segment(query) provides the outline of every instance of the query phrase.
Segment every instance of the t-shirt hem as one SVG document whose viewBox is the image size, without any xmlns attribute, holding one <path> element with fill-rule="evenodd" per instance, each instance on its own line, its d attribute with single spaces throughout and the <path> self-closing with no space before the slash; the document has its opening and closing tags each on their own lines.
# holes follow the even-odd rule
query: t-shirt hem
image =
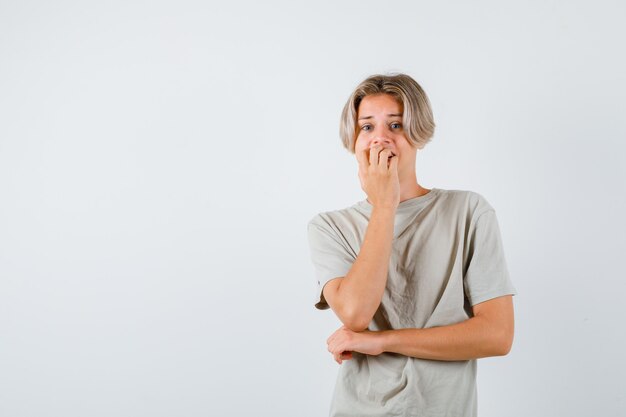
<svg viewBox="0 0 626 417">
<path fill-rule="evenodd" d="M 515 296 L 518 291 L 511 289 L 504 291 L 501 290 L 493 291 L 483 294 L 471 298 L 471 305 L 473 306 L 482 302 L 497 298 L 501 296 L 510 295 Z"/>
</svg>

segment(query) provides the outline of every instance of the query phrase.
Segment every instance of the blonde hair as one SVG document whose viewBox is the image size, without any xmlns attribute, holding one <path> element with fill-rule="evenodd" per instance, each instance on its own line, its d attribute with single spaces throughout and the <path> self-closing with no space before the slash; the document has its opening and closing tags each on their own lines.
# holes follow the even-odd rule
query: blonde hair
<svg viewBox="0 0 626 417">
<path fill-rule="evenodd" d="M 345 148 L 351 153 L 355 154 L 355 143 L 358 131 L 357 114 L 360 103 L 365 96 L 379 94 L 388 94 L 392 96 L 403 105 L 403 125 L 408 141 L 420 150 L 430 141 L 434 133 L 435 125 L 430 102 L 425 92 L 415 80 L 406 74 L 398 73 L 378 74 L 370 76 L 360 83 L 350 96 L 343 109 L 340 122 L 340 137 Z"/>
</svg>

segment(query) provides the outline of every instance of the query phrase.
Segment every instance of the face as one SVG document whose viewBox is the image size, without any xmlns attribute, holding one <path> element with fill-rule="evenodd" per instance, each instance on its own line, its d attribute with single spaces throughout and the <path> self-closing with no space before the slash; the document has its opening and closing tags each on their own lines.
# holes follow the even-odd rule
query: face
<svg viewBox="0 0 626 417">
<path fill-rule="evenodd" d="M 394 97 L 388 94 L 366 95 L 360 103 L 357 114 L 357 135 L 355 143 L 355 153 L 361 152 L 376 144 L 380 144 L 384 148 L 390 149 L 398 158 L 398 174 L 415 170 L 415 164 L 416 148 L 411 145 L 406 136 L 403 127 L 402 118 L 403 108 L 402 103 L 397 101 Z"/>
</svg>

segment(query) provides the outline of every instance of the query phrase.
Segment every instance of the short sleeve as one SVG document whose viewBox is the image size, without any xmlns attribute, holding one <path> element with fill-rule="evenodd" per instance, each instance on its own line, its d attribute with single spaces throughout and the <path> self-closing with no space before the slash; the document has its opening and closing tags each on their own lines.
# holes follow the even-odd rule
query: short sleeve
<svg viewBox="0 0 626 417">
<path fill-rule="evenodd" d="M 465 268 L 464 283 L 465 292 L 471 306 L 504 295 L 515 295 L 517 292 L 511 280 L 506 262 L 501 235 L 495 210 L 489 209 L 479 215 L 475 222 L 471 224 L 468 234 L 468 250 L 464 264 Z"/>
<path fill-rule="evenodd" d="M 316 282 L 315 307 L 320 310 L 324 310 L 329 308 L 322 291 L 325 284 L 333 278 L 342 277 L 346 275 L 350 269 L 355 259 L 348 248 L 346 247 L 346 243 L 341 241 L 331 227 L 322 221 L 315 221 L 315 218 L 309 221 L 307 228 L 308 232 L 308 239 L 311 259 L 314 266 Z"/>
</svg>

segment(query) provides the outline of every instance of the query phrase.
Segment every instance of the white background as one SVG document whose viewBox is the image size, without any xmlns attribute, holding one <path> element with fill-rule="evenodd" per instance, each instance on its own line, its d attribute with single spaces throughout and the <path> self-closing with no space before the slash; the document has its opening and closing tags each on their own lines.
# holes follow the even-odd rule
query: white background
<svg viewBox="0 0 626 417">
<path fill-rule="evenodd" d="M 417 156 L 417 177 L 423 187 L 479 191 L 497 211 L 511 277 L 517 289 L 515 342 L 509 356 L 478 360 L 479 416 L 623 416 L 626 412 L 624 311 L 626 230 L 625 114 L 624 3 L 620 1 L 446 2 L 284 2 L 126 1 L 88 2 L 0 1 L 0 415 L 4 417 L 41 416 L 326 416 L 338 367 L 326 349 L 326 339 L 340 324 L 331 312 L 313 308 L 315 278 L 306 240 L 306 222 L 317 212 L 346 207 L 366 197 L 359 185 L 355 158 L 341 147 L 338 132 L 340 111 L 355 85 L 374 72 L 402 71 L 417 79 L 430 97 L 437 126 L 433 141 Z"/>
</svg>

